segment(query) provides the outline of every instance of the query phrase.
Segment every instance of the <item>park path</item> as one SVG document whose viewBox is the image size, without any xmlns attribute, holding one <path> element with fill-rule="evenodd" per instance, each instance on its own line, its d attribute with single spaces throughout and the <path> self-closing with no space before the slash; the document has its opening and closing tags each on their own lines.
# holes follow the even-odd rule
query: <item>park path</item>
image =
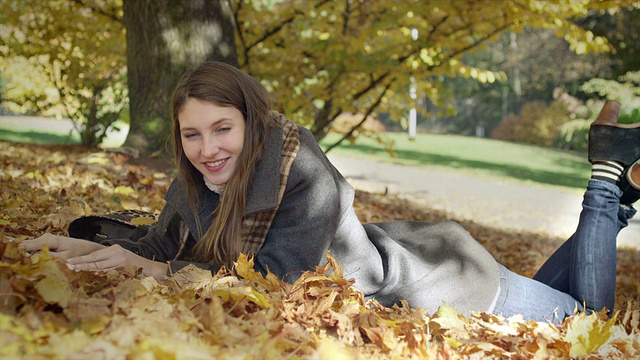
<svg viewBox="0 0 640 360">
<path fill-rule="evenodd" d="M 496 178 L 471 175 L 465 172 L 413 167 L 329 154 L 328 157 L 334 165 L 355 188 L 366 191 L 391 194 L 423 204 L 429 208 L 446 212 L 461 220 L 470 221 L 483 225 L 507 229 L 544 233 L 565 238 L 570 236 L 576 228 L 581 208 L 582 192 L 556 187 L 539 185 L 516 181 L 507 181 Z M 640 249 L 640 214 L 629 221 L 629 226 L 621 231 L 618 237 L 618 245 Z"/>
</svg>

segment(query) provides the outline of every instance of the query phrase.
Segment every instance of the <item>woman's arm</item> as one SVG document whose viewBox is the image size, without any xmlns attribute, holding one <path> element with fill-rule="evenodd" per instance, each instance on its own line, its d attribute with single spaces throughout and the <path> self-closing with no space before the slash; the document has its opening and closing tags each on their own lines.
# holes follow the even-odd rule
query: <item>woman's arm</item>
<svg viewBox="0 0 640 360">
<path fill-rule="evenodd" d="M 136 255 L 149 259 L 161 262 L 165 262 L 174 259 L 178 252 L 180 247 L 179 225 L 180 219 L 176 212 L 175 212 L 168 203 L 163 209 L 158 218 L 158 222 L 149 228 L 148 232 L 141 238 L 133 240 L 129 239 L 109 238 L 100 243 L 110 246 L 118 245 Z"/>
<path fill-rule="evenodd" d="M 159 263 L 163 265 L 162 270 L 164 273 L 160 276 L 170 275 L 189 265 L 193 265 L 203 269 L 209 270 L 213 273 L 217 272 L 219 268 L 210 264 L 198 262 L 191 258 L 191 250 L 196 242 L 182 222 L 182 218 L 176 212 L 171 209 L 170 205 L 166 205 L 159 217 L 158 223 L 151 227 L 146 235 L 136 241 L 125 239 L 111 239 L 101 242 L 112 246 L 118 246 L 127 250 L 140 257 Z M 154 273 L 160 273 L 157 264 L 154 264 Z"/>
</svg>

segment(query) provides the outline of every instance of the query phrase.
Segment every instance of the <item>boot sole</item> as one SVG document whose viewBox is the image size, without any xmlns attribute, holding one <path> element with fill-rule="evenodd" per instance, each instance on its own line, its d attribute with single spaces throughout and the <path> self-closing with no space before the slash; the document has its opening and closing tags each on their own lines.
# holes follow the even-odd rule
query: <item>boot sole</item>
<svg viewBox="0 0 640 360">
<path fill-rule="evenodd" d="M 606 160 L 620 162 L 625 168 L 640 158 L 640 123 L 635 124 L 617 124 L 613 125 L 605 124 L 595 124 L 590 127 L 589 134 L 589 162 L 593 163 L 596 160 Z M 606 141 L 596 141 L 596 139 L 606 139 Z"/>
</svg>

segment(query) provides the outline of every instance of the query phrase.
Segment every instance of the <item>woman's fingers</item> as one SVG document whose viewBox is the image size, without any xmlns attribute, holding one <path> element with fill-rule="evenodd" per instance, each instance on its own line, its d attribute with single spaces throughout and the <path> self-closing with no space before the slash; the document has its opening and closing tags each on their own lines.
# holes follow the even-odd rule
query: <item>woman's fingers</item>
<svg viewBox="0 0 640 360">
<path fill-rule="evenodd" d="M 35 239 L 24 240 L 20 242 L 19 247 L 27 251 L 34 251 L 41 250 L 42 247 L 46 245 L 51 251 L 55 251 L 59 248 L 60 244 L 60 239 L 58 236 L 47 233 Z"/>
<path fill-rule="evenodd" d="M 126 259 L 128 251 L 117 245 L 113 245 L 100 250 L 95 251 L 87 255 L 79 256 L 68 259 L 67 263 L 74 266 L 74 269 L 79 270 L 103 270 L 117 268 L 115 267 L 126 265 L 127 261 Z"/>
<path fill-rule="evenodd" d="M 65 259 L 89 254 L 95 251 L 105 248 L 105 246 L 100 244 L 85 240 L 49 234 L 45 234 L 42 236 L 35 239 L 22 241 L 19 246 L 20 246 L 27 251 L 39 251 L 43 246 L 47 246 L 51 252 L 52 255 Z"/>
<path fill-rule="evenodd" d="M 161 279 L 165 277 L 169 268 L 166 263 L 162 263 L 144 258 L 129 251 L 123 248 L 119 245 L 112 245 L 85 255 L 73 257 L 67 260 L 67 264 L 72 268 L 79 271 L 94 271 L 115 269 L 123 266 L 130 265 L 142 268 L 144 274 L 148 276 L 152 276 L 157 279 Z"/>
<path fill-rule="evenodd" d="M 71 268 L 78 271 L 90 271 L 109 270 L 117 268 L 119 266 L 113 266 L 110 260 L 105 260 L 103 261 L 99 261 L 87 263 L 74 264 L 70 264 Z"/>
</svg>

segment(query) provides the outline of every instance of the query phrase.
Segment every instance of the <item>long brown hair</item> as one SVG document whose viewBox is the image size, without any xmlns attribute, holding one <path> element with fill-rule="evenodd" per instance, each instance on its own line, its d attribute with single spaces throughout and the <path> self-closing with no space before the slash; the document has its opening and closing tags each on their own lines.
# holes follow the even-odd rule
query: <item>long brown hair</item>
<svg viewBox="0 0 640 360">
<path fill-rule="evenodd" d="M 194 247 L 193 253 L 199 261 L 221 265 L 231 266 L 239 254 L 240 248 L 242 218 L 244 214 L 248 192 L 258 163 L 265 151 L 265 137 L 271 128 L 278 126 L 276 118 L 270 114 L 271 105 L 268 92 L 257 80 L 229 64 L 213 61 L 209 61 L 187 71 L 181 78 L 175 88 L 172 101 L 174 153 L 180 178 L 185 182 L 189 200 L 197 199 L 198 191 L 202 191 L 203 176 L 189 161 L 183 151 L 178 115 L 182 110 L 188 98 L 192 98 L 212 103 L 218 106 L 229 106 L 238 109 L 243 115 L 245 122 L 245 134 L 244 145 L 236 169 L 225 186 L 218 205 L 214 211 L 211 226 L 202 234 L 197 208 L 191 206 L 199 229 L 200 239 Z M 193 204 L 198 202 L 188 201 Z"/>
</svg>

